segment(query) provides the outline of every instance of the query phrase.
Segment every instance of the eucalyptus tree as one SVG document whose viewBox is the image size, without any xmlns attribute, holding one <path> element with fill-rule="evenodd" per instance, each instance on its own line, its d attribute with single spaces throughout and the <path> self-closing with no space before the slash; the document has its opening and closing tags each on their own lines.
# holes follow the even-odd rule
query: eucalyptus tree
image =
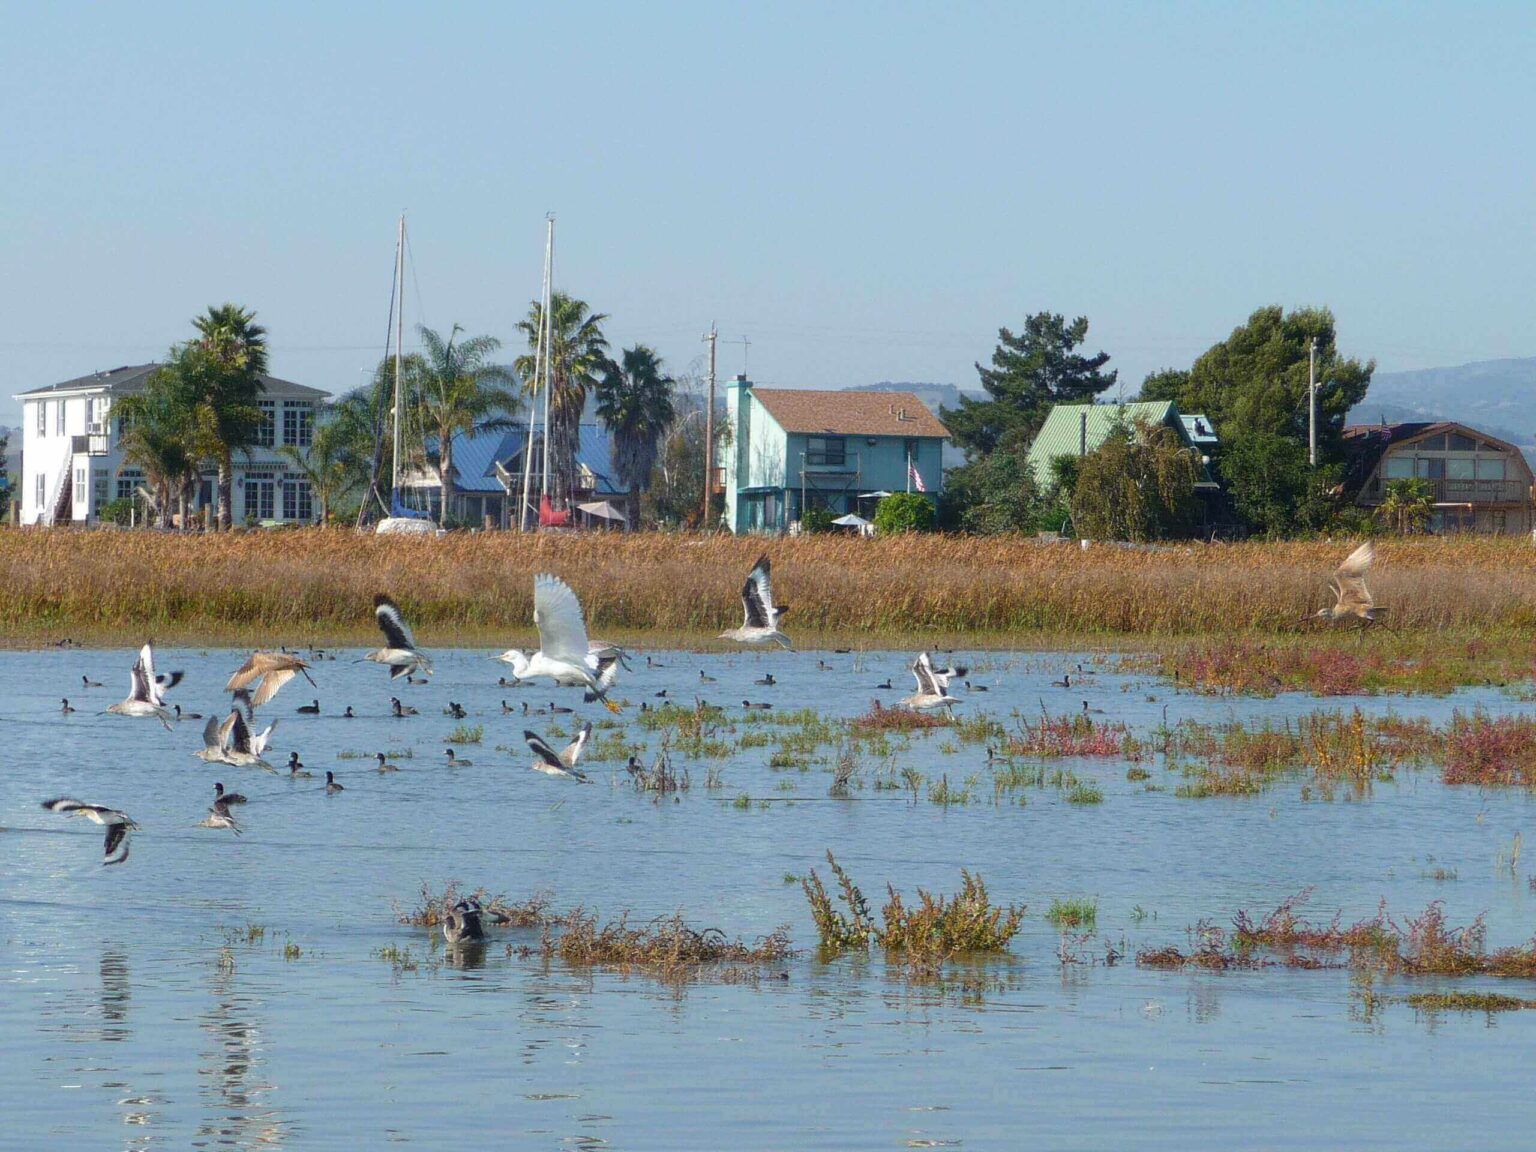
<svg viewBox="0 0 1536 1152">
<path fill-rule="evenodd" d="M 600 327 L 609 316 L 591 312 L 586 303 L 563 292 L 554 292 L 551 296 L 549 366 L 550 390 L 549 401 L 550 494 L 557 504 L 567 503 L 574 487 L 581 418 L 588 393 L 595 389 L 609 364 L 608 343 Z M 535 354 L 544 317 L 541 303 L 532 303 L 529 317 L 516 325 L 527 336 L 529 352 L 518 358 L 514 366 L 531 391 L 534 386 Z M 530 402 L 541 402 L 528 391 Z"/>
<path fill-rule="evenodd" d="M 628 490 L 629 522 L 632 527 L 638 523 L 640 494 L 649 488 L 652 474 L 658 459 L 660 442 L 677 415 L 673 394 L 675 381 L 663 372 L 661 361 L 655 351 L 643 344 L 624 350 L 619 363 L 610 362 L 597 386 L 597 413 L 613 437 L 615 471 Z"/>
<path fill-rule="evenodd" d="M 459 341 L 460 326 L 454 325 L 446 341 L 436 332 L 423 326 L 417 329 L 424 347 L 424 370 L 420 382 L 419 400 L 423 426 L 434 434 L 441 495 L 440 522 L 446 525 L 455 489 L 453 470 L 453 438 L 457 434 L 511 427 L 520 401 L 513 389 L 518 380 L 510 369 L 490 363 L 490 356 L 500 348 L 500 341 L 486 334 Z"/>
</svg>

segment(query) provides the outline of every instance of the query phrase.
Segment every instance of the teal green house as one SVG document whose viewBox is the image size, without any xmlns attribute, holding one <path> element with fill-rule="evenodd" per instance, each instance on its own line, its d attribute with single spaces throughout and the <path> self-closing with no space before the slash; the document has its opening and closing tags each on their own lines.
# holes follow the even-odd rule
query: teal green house
<svg viewBox="0 0 1536 1152">
<path fill-rule="evenodd" d="M 892 492 L 922 491 L 937 504 L 943 490 L 942 447 L 949 434 L 941 422 L 910 392 L 833 391 L 759 388 L 740 375 L 728 386 L 726 418 L 732 435 L 719 460 L 725 524 L 734 533 L 782 532 L 800 520 L 806 508 L 824 508 L 838 516 L 853 513 L 870 520 L 881 497 Z"/>
<path fill-rule="evenodd" d="M 1201 484 L 1209 487 L 1208 453 L 1215 439 L 1204 416 L 1181 417 L 1172 400 L 1115 404 L 1059 404 L 1054 406 L 1033 442 L 1026 458 L 1038 487 L 1043 491 L 1052 486 L 1051 461 L 1060 456 L 1077 457 L 1092 453 L 1100 447 L 1118 424 L 1133 425 L 1141 421 L 1151 425 L 1164 425 L 1175 431 L 1185 445 L 1201 453 L 1202 461 Z"/>
</svg>

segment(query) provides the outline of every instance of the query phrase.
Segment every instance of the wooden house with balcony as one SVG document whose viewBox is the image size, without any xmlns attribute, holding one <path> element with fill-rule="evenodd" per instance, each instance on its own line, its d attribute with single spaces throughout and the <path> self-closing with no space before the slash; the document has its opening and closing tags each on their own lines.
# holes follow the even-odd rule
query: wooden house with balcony
<svg viewBox="0 0 1536 1152">
<path fill-rule="evenodd" d="M 160 364 L 118 367 L 16 395 L 24 410 L 21 464 L 13 483 L 21 498 L 21 522 L 30 525 L 86 524 L 99 520 L 101 507 L 117 499 L 134 498 L 145 480 L 142 472 L 122 456 L 122 420 L 111 416 L 115 401 L 142 390 Z M 232 512 L 236 520 L 272 523 L 312 521 L 319 512 L 306 480 L 279 449 L 283 444 L 303 448 L 311 444 L 317 406 L 329 398 L 324 391 L 265 375 L 259 404 L 264 418 L 251 453 L 236 455 Z M 193 505 L 197 510 L 215 503 L 215 472 L 209 467 L 200 477 Z"/>
<path fill-rule="evenodd" d="M 807 508 L 825 509 L 836 515 L 855 513 L 869 519 L 880 498 L 894 491 L 920 491 L 936 502 L 943 489 L 941 451 L 948 434 L 942 423 L 911 392 L 872 392 L 758 388 L 741 375 L 728 387 L 726 417 L 732 433 L 721 464 L 725 526 L 737 533 L 785 531 L 801 519 Z"/>
<path fill-rule="evenodd" d="M 1385 501 L 1390 482 L 1415 477 L 1427 484 L 1434 506 L 1429 528 L 1436 533 L 1524 534 L 1536 527 L 1535 490 L 1532 470 L 1519 448 L 1460 423 L 1441 421 L 1349 426 L 1343 432 L 1347 463 L 1346 486 L 1359 506 L 1374 510 Z"/>
</svg>

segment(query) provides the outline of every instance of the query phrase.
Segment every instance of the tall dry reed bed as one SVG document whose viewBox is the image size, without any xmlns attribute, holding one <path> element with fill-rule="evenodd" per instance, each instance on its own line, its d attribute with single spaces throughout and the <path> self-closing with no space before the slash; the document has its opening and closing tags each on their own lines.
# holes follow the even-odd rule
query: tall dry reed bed
<svg viewBox="0 0 1536 1152">
<path fill-rule="evenodd" d="M 455 533 L 439 539 L 383 538 L 342 530 L 285 530 L 202 537 L 137 532 L 0 529 L 0 621 L 12 635 L 63 631 L 90 636 L 125 630 L 218 635 L 256 628 L 291 639 L 361 637 L 371 633 L 371 596 L 386 589 L 400 601 L 427 643 L 529 629 L 533 574 L 544 570 L 561 574 L 579 591 L 595 629 L 702 639 L 739 621 L 738 587 L 754 558 L 765 550 L 774 558 L 776 595 L 793 606 L 788 625 L 805 636 L 1008 634 L 1169 637 L 1298 632 L 1303 616 L 1323 603 L 1328 575 L 1349 547 L 1349 542 L 1172 546 L 1151 550 L 1042 544 L 1031 539 L 918 536 L 871 540 L 819 537 L 773 540 L 653 534 L 578 536 Z M 1522 540 L 1458 538 L 1384 542 L 1372 584 L 1398 630 L 1463 632 L 1528 628 L 1536 622 L 1536 553 Z"/>
</svg>

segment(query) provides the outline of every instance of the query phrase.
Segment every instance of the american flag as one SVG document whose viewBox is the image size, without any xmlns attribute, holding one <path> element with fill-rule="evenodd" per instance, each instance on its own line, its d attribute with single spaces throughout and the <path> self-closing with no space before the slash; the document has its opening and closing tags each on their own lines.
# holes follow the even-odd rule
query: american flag
<svg viewBox="0 0 1536 1152">
<path fill-rule="evenodd" d="M 911 457 L 909 455 L 908 465 L 910 481 L 917 492 L 922 493 L 926 493 L 926 487 L 921 476 L 917 470 Z"/>
</svg>

